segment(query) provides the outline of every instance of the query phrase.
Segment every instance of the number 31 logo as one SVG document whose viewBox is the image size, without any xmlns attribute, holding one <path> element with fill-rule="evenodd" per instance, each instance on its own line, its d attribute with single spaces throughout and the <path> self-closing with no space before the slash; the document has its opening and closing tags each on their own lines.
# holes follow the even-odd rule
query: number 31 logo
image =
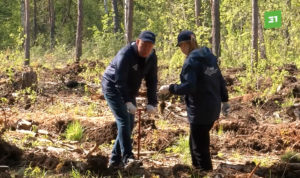
<svg viewBox="0 0 300 178">
<path fill-rule="evenodd" d="M 267 29 L 270 28 L 277 28 L 281 27 L 282 24 L 281 19 L 282 19 L 281 15 L 281 11 L 272 11 L 270 12 L 265 12 L 264 15 L 265 19 L 264 23 L 264 27 Z"/>
<path fill-rule="evenodd" d="M 278 16 L 271 16 L 267 18 L 269 18 L 268 24 L 269 23 L 274 23 L 278 22 Z"/>
</svg>

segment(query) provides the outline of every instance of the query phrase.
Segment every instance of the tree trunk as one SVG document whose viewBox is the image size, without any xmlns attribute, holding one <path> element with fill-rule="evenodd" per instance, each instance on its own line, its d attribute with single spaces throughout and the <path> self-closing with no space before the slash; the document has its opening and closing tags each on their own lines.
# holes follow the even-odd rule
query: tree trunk
<svg viewBox="0 0 300 178">
<path fill-rule="evenodd" d="M 108 6 L 107 1 L 108 0 L 104 0 L 104 6 L 106 15 L 107 14 L 109 14 Z"/>
<path fill-rule="evenodd" d="M 24 65 L 27 65 L 27 67 L 30 63 L 30 8 L 29 4 L 30 4 L 29 0 L 25 0 L 25 36 L 26 34 L 25 41 L 25 60 Z"/>
<path fill-rule="evenodd" d="M 284 30 L 285 44 L 285 55 L 287 55 L 288 47 L 290 44 L 290 40 L 289 27 L 291 26 L 291 22 L 292 21 L 288 20 L 287 25 Z M 286 0 L 287 11 L 291 11 L 291 0 Z"/>
<path fill-rule="evenodd" d="M 212 2 L 211 14 L 212 18 L 212 50 L 213 54 L 217 56 L 218 58 L 220 55 L 220 19 L 219 4 L 219 0 L 214 0 L 210 1 Z"/>
<path fill-rule="evenodd" d="M 78 0 L 78 12 L 77 25 L 76 42 L 76 62 L 79 62 L 80 60 L 80 58 L 82 54 L 82 37 L 83 21 L 83 7 L 82 0 Z"/>
<path fill-rule="evenodd" d="M 20 5 L 20 13 L 21 25 L 23 29 L 22 33 L 21 31 L 21 36 L 23 37 L 25 33 L 25 4 L 24 0 L 21 0 L 20 3 L 21 7 Z M 25 45 L 25 41 L 22 41 L 22 48 L 26 46 L 23 45 Z"/>
<path fill-rule="evenodd" d="M 264 33 L 262 25 L 259 10 L 258 12 L 258 33 L 259 43 L 260 53 L 260 57 L 263 59 L 267 59 L 266 53 L 266 49 L 265 45 L 264 36 L 263 31 Z"/>
<path fill-rule="evenodd" d="M 113 12 L 114 13 L 113 17 L 114 27 L 114 31 L 115 33 L 120 31 L 120 23 L 119 18 L 118 5 L 117 0 L 112 0 Z"/>
<path fill-rule="evenodd" d="M 37 29 L 37 9 L 36 0 L 34 0 L 34 10 L 33 14 L 34 12 L 33 18 L 33 22 L 34 26 L 33 31 L 34 29 L 33 36 L 33 40 L 35 43 L 37 36 L 37 32 L 38 34 Z"/>
<path fill-rule="evenodd" d="M 201 21 L 200 23 L 200 18 L 201 4 L 201 0 L 195 0 L 195 21 L 197 26 L 200 26 Z"/>
<path fill-rule="evenodd" d="M 251 62 L 252 72 L 255 66 L 256 67 L 258 60 L 258 5 L 257 0 L 252 0 L 252 45 L 251 58 Z"/>
<path fill-rule="evenodd" d="M 125 11 L 125 41 L 128 43 L 130 43 L 132 40 L 133 22 L 133 0 L 125 0 L 125 9 L 124 7 Z"/>
<path fill-rule="evenodd" d="M 50 30 L 50 48 L 53 49 L 55 45 L 55 17 L 54 4 L 53 0 L 48 0 L 49 6 L 49 14 Z"/>
</svg>

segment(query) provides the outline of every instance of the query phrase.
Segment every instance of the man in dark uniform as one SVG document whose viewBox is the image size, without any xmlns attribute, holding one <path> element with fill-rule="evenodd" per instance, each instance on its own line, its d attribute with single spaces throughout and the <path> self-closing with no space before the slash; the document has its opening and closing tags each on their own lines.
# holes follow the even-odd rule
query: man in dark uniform
<svg viewBox="0 0 300 178">
<path fill-rule="evenodd" d="M 137 109 L 135 97 L 137 96 L 141 83 L 142 79 L 145 79 L 147 88 L 147 94 L 148 104 L 146 108 L 146 111 L 151 114 L 156 113 L 157 98 L 156 94 L 157 84 L 157 57 L 153 48 L 155 41 L 155 34 L 150 31 L 143 31 L 135 42 L 133 42 L 124 47 L 120 50 L 107 68 L 103 75 L 102 84 L 102 91 L 107 102 L 116 120 L 118 130 L 118 134 L 114 144 L 109 164 L 109 167 L 117 168 L 123 166 L 125 166 L 134 161 L 134 157 L 132 151 L 132 145 L 131 136 L 134 124 L 134 115 Z"/>
<path fill-rule="evenodd" d="M 210 141 L 209 132 L 213 125 L 214 121 L 218 119 L 221 109 L 221 103 L 223 103 L 222 110 L 225 115 L 227 114 L 229 109 L 228 98 L 228 94 L 223 77 L 217 63 L 217 59 L 207 47 L 198 48 L 195 35 L 192 31 L 184 30 L 178 36 L 178 41 L 177 45 L 186 56 L 185 62 L 184 62 L 180 76 L 181 84 L 177 84 L 165 85 L 160 88 L 159 93 L 164 94 L 169 93 L 179 95 L 184 95 L 187 108 L 188 117 L 190 124 L 190 137 L 189 141 L 193 167 L 197 169 L 206 170 L 212 170 L 212 165 L 209 147 Z"/>
</svg>

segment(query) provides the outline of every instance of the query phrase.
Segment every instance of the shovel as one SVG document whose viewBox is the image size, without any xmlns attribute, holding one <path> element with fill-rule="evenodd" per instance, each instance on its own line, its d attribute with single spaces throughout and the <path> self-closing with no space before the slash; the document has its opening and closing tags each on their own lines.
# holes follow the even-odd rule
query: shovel
<svg viewBox="0 0 300 178">
<path fill-rule="evenodd" d="M 140 146 L 141 132 L 141 115 L 142 111 L 145 111 L 145 109 L 141 109 L 141 108 L 137 110 L 138 114 L 138 138 L 137 136 L 138 142 L 138 149 L 137 158 L 139 161 L 140 153 Z"/>
</svg>

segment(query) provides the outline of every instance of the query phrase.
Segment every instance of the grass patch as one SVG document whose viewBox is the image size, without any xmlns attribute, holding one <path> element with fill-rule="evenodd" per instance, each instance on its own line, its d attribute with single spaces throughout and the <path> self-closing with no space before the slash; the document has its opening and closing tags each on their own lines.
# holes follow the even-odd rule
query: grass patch
<svg viewBox="0 0 300 178">
<path fill-rule="evenodd" d="M 43 169 L 43 171 L 41 168 L 37 167 L 37 166 L 33 168 L 33 166 L 32 168 L 30 164 L 29 167 L 25 169 L 24 174 L 25 178 L 26 177 L 32 178 L 37 177 L 43 178 L 46 177 L 47 172 Z"/>
<path fill-rule="evenodd" d="M 76 141 L 80 141 L 83 136 L 83 129 L 79 121 L 77 120 L 75 121 L 74 121 L 68 125 L 65 133 L 67 139 L 70 140 Z"/>
<path fill-rule="evenodd" d="M 179 139 L 176 144 L 170 147 L 166 148 L 166 151 L 170 153 L 172 153 L 179 154 L 179 155 L 183 161 L 184 164 L 191 164 L 191 159 L 189 145 L 189 136 L 184 135 L 183 137 L 182 134 L 179 138 Z"/>
<path fill-rule="evenodd" d="M 260 166 L 263 167 L 269 167 L 275 163 L 276 162 L 269 157 L 267 156 L 262 156 L 258 157 L 260 156 L 255 156 L 252 161 L 255 163 L 256 166 L 259 162 L 260 164 Z"/>
</svg>

